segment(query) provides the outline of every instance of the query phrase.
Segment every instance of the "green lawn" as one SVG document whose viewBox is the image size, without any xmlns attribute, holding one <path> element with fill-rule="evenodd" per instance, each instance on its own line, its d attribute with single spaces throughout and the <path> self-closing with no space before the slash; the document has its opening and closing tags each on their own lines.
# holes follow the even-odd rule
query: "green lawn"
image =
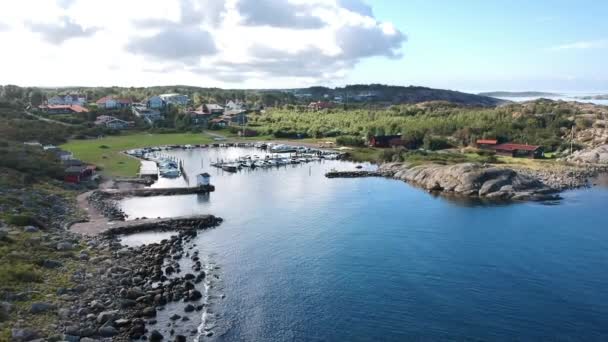
<svg viewBox="0 0 608 342">
<path fill-rule="evenodd" d="M 73 152 L 76 158 L 103 168 L 102 173 L 108 176 L 135 176 L 139 168 L 139 160 L 125 155 L 120 152 L 130 149 L 162 145 L 183 144 L 203 144 L 213 142 L 209 136 L 198 133 L 160 134 L 152 134 L 140 133 L 136 134 L 113 136 L 109 136 L 101 139 L 89 140 L 73 140 L 59 147 L 72 152 Z"/>
</svg>

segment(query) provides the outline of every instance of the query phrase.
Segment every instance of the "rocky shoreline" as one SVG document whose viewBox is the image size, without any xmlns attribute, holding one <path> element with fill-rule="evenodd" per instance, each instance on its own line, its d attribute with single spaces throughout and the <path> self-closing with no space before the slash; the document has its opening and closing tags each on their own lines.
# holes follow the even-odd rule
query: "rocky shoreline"
<svg viewBox="0 0 608 342">
<path fill-rule="evenodd" d="M 168 340 L 185 341 L 195 335 L 213 335 L 213 330 L 198 331 L 198 321 L 208 304 L 203 297 L 204 289 L 200 288 L 207 275 L 193 242 L 199 230 L 214 227 L 222 221 L 219 217 L 207 216 L 207 220 L 194 222 L 190 226 L 179 220 L 164 228 L 180 232 L 175 236 L 160 242 L 134 248 L 122 246 L 116 237 L 121 231 L 113 231 L 94 237 L 87 237 L 57 229 L 44 232 L 44 240 L 50 242 L 37 247 L 55 251 L 70 260 L 76 260 L 78 267 L 69 274 L 69 286 L 57 288 L 55 300 L 30 302 L 38 297 L 32 293 L 3 290 L 0 294 L 2 307 L 10 311 L 28 302 L 24 315 L 56 315 L 56 322 L 46 327 L 31 327 L 24 321 L 17 321 L 11 330 L 12 341 L 27 341 L 39 339 L 46 341 L 93 341 L 107 339 L 114 341 L 128 341 L 142 338 L 152 341 Z M 168 326 L 157 326 L 157 315 L 171 302 L 174 308 L 181 307 L 180 312 L 173 312 L 168 321 Z M 44 264 L 60 273 L 64 267 L 65 261 L 49 260 Z M 3 228 L 7 233 L 0 238 L 10 243 L 11 236 L 23 233 L 17 228 Z M 180 269 L 180 259 L 191 259 L 186 263 L 190 269 Z"/>
<path fill-rule="evenodd" d="M 558 190 L 547 185 L 535 177 L 509 169 L 473 163 L 465 163 L 450 165 L 429 164 L 413 166 L 403 163 L 387 163 L 380 166 L 378 172 L 384 176 L 404 181 L 432 192 L 444 193 L 450 195 L 481 198 L 491 200 L 506 201 L 538 201 L 559 199 Z"/>
</svg>

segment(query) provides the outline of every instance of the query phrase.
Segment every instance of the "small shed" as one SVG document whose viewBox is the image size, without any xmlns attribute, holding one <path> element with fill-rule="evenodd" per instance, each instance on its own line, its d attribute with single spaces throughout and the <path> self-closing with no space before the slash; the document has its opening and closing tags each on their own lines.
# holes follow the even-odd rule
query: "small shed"
<svg viewBox="0 0 608 342">
<path fill-rule="evenodd" d="M 196 180 L 197 178 L 197 185 L 200 186 L 209 186 L 210 184 L 210 180 L 211 176 L 207 173 L 206 172 L 198 175 L 197 174 Z"/>
<path fill-rule="evenodd" d="M 403 142 L 401 138 L 401 135 L 383 135 L 381 136 L 372 136 L 369 142 L 370 147 L 386 147 L 403 146 Z"/>
</svg>

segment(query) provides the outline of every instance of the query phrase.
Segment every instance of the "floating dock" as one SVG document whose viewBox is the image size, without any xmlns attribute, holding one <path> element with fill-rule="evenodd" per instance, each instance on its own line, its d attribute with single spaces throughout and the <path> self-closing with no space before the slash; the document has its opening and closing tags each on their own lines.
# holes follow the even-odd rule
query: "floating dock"
<svg viewBox="0 0 608 342">
<path fill-rule="evenodd" d="M 146 178 L 158 179 L 159 170 L 156 162 L 152 161 L 145 160 L 141 160 L 140 163 L 139 177 Z"/>
</svg>

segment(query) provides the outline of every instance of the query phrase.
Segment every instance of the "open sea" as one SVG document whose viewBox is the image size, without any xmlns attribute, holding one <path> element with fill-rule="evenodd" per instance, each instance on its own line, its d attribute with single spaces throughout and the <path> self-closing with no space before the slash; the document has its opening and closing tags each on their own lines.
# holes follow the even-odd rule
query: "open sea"
<svg viewBox="0 0 608 342">
<path fill-rule="evenodd" d="M 560 202 L 485 205 L 472 201 L 457 201 L 435 196 L 399 181 L 380 178 L 352 179 L 326 179 L 323 174 L 331 169 L 354 170 L 357 163 L 329 161 L 230 174 L 208 166 L 212 161 L 262 153 L 257 150 L 238 148 L 173 150 L 165 152 L 183 161 L 191 182 L 197 173 L 208 171 L 217 190 L 208 196 L 198 195 L 124 199 L 121 207 L 132 217 L 165 217 L 210 213 L 225 219 L 219 227 L 199 233 L 194 247 L 213 270 L 212 283 L 207 283 L 207 301 L 212 302 L 201 324 L 214 335 L 200 340 L 237 341 L 429 341 L 446 340 L 469 341 L 607 341 L 608 334 L 608 189 L 601 187 L 565 192 Z M 125 243 L 134 244 L 166 238 L 168 234 L 145 233 L 126 237 Z M 188 181 L 163 179 L 154 186 L 186 186 Z"/>
</svg>

